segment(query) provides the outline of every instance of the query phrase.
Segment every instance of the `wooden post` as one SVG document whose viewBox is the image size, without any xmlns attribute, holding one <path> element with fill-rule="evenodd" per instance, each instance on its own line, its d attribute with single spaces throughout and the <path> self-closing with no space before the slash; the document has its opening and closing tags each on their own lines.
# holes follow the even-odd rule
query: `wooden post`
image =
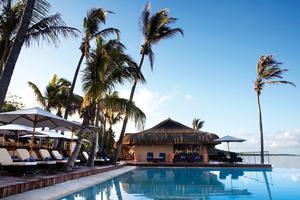
<svg viewBox="0 0 300 200">
<path fill-rule="evenodd" d="M 209 161 L 207 147 L 205 144 L 203 147 L 203 161 L 206 163 Z"/>
</svg>

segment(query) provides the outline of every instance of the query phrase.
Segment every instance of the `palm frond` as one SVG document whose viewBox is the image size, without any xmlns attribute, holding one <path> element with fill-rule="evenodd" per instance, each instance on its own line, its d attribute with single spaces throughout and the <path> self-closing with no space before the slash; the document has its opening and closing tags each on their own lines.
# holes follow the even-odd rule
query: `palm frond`
<svg viewBox="0 0 300 200">
<path fill-rule="evenodd" d="M 45 41 L 49 44 L 52 43 L 57 46 L 60 42 L 60 36 L 65 37 L 63 38 L 74 37 L 78 37 L 78 33 L 79 31 L 75 28 L 66 26 L 64 22 L 61 18 L 60 14 L 57 13 L 57 14 L 47 17 L 29 27 L 28 32 L 26 36 L 25 43 L 28 47 L 32 42 L 36 42 L 39 46 L 40 41 Z"/>
<path fill-rule="evenodd" d="M 142 31 L 143 35 L 147 35 L 148 32 L 150 15 L 151 5 L 149 1 L 146 4 L 144 9 L 141 15 L 140 20 L 140 27 Z"/>
<path fill-rule="evenodd" d="M 33 91 L 36 97 L 38 103 L 42 105 L 44 107 L 46 107 L 46 103 L 45 98 L 42 94 L 38 87 L 33 83 L 32 82 L 28 82 L 29 87 L 32 88 Z"/>
<path fill-rule="evenodd" d="M 120 36 L 120 31 L 118 29 L 114 28 L 108 28 L 104 29 L 93 35 L 93 38 L 95 38 L 99 36 L 104 37 L 104 38 L 114 34 L 117 36 L 117 40 L 119 40 Z"/>
<path fill-rule="evenodd" d="M 289 84 L 295 87 L 297 86 L 293 83 L 288 81 L 266 81 L 267 84 Z"/>
</svg>

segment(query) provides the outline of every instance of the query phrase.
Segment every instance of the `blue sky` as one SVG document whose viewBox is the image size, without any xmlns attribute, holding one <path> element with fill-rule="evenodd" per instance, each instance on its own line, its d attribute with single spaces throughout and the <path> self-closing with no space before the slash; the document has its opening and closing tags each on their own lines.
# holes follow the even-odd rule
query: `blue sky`
<svg viewBox="0 0 300 200">
<path fill-rule="evenodd" d="M 152 73 L 147 60 L 143 66 L 143 72 L 147 80 L 147 85 L 139 86 L 135 98 L 136 102 L 147 114 L 146 129 L 169 117 L 190 126 L 194 116 L 206 120 L 204 130 L 217 133 L 220 137 L 228 134 L 249 139 L 243 144 L 232 145 L 233 150 L 246 151 L 259 150 L 259 139 L 256 97 L 253 88 L 253 83 L 256 77 L 256 65 L 259 57 L 264 54 L 273 54 L 277 60 L 282 61 L 289 71 L 284 77 L 288 80 L 294 82 L 299 87 L 281 86 L 267 86 L 263 92 L 262 99 L 264 124 L 267 151 L 278 152 L 300 153 L 300 127 L 299 123 L 300 82 L 300 44 L 300 2 L 291 0 L 283 1 L 260 0 L 246 1 L 235 0 L 229 1 L 216 0 L 212 1 L 192 0 L 188 1 L 172 0 L 156 1 L 151 1 L 153 12 L 166 7 L 170 10 L 170 15 L 179 19 L 175 26 L 183 28 L 186 35 L 167 40 L 154 47 L 155 57 L 154 71 Z M 28 106 L 35 105 L 34 96 L 26 84 L 29 80 L 34 82 L 43 89 L 54 73 L 71 80 L 80 54 L 78 49 L 81 38 L 66 40 L 62 39 L 60 47 L 56 48 L 46 44 L 23 49 L 18 61 L 10 88 L 10 93 L 20 95 Z M 123 1 L 109 0 L 71 1 L 73 0 L 56 1 L 52 0 L 52 13 L 59 11 L 67 24 L 82 30 L 82 21 L 88 9 L 94 7 L 102 7 L 116 13 L 107 17 L 107 27 L 112 26 L 121 30 L 121 41 L 127 46 L 128 52 L 137 62 L 140 58 L 139 51 L 142 40 L 142 36 L 138 25 L 138 19 L 146 1 L 138 0 Z M 129 84 L 118 88 L 122 95 L 128 96 Z M 76 93 L 81 93 L 80 81 L 76 88 Z M 131 124 L 127 131 L 136 131 Z"/>
</svg>

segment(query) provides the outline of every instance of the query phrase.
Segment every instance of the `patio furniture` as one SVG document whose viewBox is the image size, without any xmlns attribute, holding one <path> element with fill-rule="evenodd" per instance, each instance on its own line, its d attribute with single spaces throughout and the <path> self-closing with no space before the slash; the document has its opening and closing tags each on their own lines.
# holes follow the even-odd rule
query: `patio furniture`
<svg viewBox="0 0 300 200">
<path fill-rule="evenodd" d="M 193 161 L 195 162 L 199 162 L 203 160 L 202 156 L 198 153 L 194 153 L 192 154 L 193 156 Z"/>
<path fill-rule="evenodd" d="M 105 160 L 101 158 L 99 159 L 95 158 L 94 161 L 95 165 L 101 165 L 105 163 Z M 89 159 L 89 154 L 85 151 L 82 152 L 82 153 L 84 160 L 84 162 L 87 162 Z"/>
<path fill-rule="evenodd" d="M 232 163 L 241 162 L 244 160 L 240 157 L 238 157 L 236 153 L 232 153 L 231 151 L 230 156 L 229 162 Z"/>
<path fill-rule="evenodd" d="M 164 153 L 159 153 L 159 159 L 161 162 L 165 162 L 166 160 L 166 154 Z"/>
<path fill-rule="evenodd" d="M 0 148 L 0 166 L 5 170 L 10 172 L 21 173 L 27 174 L 28 173 L 32 173 L 35 171 L 37 164 L 37 162 L 13 162 L 13 161 L 8 151 L 4 148 Z"/>
<path fill-rule="evenodd" d="M 49 171 L 53 171 L 55 170 L 56 162 L 54 161 L 49 161 L 51 160 L 46 161 L 40 160 L 35 160 L 35 158 L 33 156 L 31 157 L 27 149 L 17 149 L 15 154 L 16 154 L 21 161 L 31 161 L 29 162 L 35 161 L 37 163 L 37 167 L 41 169 L 46 169 L 49 173 Z M 36 158 L 38 158 L 35 152 L 33 151 L 35 155 Z"/>
<path fill-rule="evenodd" d="M 148 152 L 147 155 L 146 160 L 149 162 L 153 161 L 153 153 L 152 152 Z"/>
<path fill-rule="evenodd" d="M 67 157 L 63 157 L 57 150 L 52 150 L 51 153 L 53 157 L 56 161 L 64 161 L 65 163 L 69 160 L 68 159 Z M 80 162 L 80 161 L 78 158 L 76 161 L 75 159 L 75 164 L 79 164 Z"/>
</svg>

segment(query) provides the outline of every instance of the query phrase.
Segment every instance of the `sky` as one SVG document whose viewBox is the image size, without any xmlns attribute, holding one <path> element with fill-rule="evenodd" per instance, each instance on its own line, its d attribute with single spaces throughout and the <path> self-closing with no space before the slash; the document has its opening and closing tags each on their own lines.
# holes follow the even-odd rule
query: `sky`
<svg viewBox="0 0 300 200">
<path fill-rule="evenodd" d="M 292 0 L 281 1 L 265 0 L 254 0 L 250 1 L 236 0 L 227 1 L 217 0 L 191 0 L 187 1 L 173 0 L 152 0 L 151 5 L 152 13 L 164 8 L 168 8 L 171 16 L 179 19 L 174 26 L 184 29 L 184 37 L 178 36 L 171 39 L 162 41 L 153 48 L 155 55 L 154 70 L 151 71 L 148 59 L 144 64 L 142 70 L 148 84 L 138 86 L 134 99 L 136 103 L 147 115 L 146 128 L 150 128 L 168 117 L 189 126 L 194 118 L 200 118 L 206 122 L 202 130 L 218 134 L 220 137 L 230 135 L 247 139 L 243 144 L 232 144 L 230 149 L 238 151 L 259 151 L 259 143 L 258 116 L 256 96 L 254 89 L 254 81 L 256 77 L 256 67 L 259 57 L 265 54 L 272 54 L 279 61 L 284 63 L 283 67 L 290 69 L 283 77 L 299 86 L 293 87 L 284 85 L 266 86 L 262 94 L 263 118 L 266 150 L 272 153 L 295 153 L 300 154 L 300 109 L 299 105 L 300 99 L 300 2 Z M 10 94 L 20 95 L 27 108 L 38 105 L 27 83 L 29 81 L 36 83 L 42 90 L 54 74 L 72 80 L 75 68 L 80 56 L 79 46 L 81 41 L 81 37 L 77 38 L 62 39 L 58 48 L 46 43 L 22 49 L 12 80 L 9 90 Z M 115 27 L 121 31 L 121 41 L 127 46 L 127 52 L 138 62 L 140 58 L 140 49 L 143 39 L 139 26 L 139 16 L 145 5 L 146 1 L 142 0 L 85 0 L 77 1 L 71 0 L 57 1 L 51 0 L 52 8 L 51 13 L 60 12 L 67 25 L 82 30 L 83 19 L 89 8 L 100 7 L 115 12 L 107 16 L 107 23 L 104 27 Z M 120 94 L 125 97 L 129 97 L 130 85 L 117 86 Z M 82 94 L 80 79 L 75 88 L 76 93 Z M 126 132 L 137 132 L 133 124 L 129 124 Z M 114 128 L 118 137 L 120 124 Z M 222 150 L 227 148 L 223 145 L 218 145 Z"/>
</svg>

